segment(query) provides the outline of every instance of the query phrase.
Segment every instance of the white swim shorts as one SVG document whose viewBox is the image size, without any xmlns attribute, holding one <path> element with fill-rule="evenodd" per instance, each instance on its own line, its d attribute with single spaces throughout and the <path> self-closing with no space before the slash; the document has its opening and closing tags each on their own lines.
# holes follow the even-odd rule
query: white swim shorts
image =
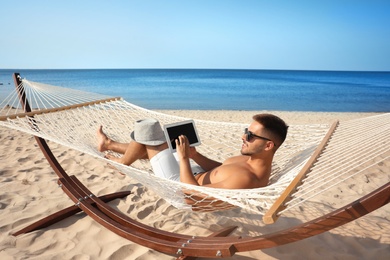
<svg viewBox="0 0 390 260">
<path fill-rule="evenodd" d="M 154 174 L 160 177 L 176 181 L 180 181 L 180 170 L 179 165 L 176 159 L 172 153 L 169 149 L 165 149 L 150 159 L 150 161 Z"/>
<path fill-rule="evenodd" d="M 150 159 L 150 161 L 154 174 L 160 177 L 161 177 L 175 181 L 180 181 L 180 169 L 178 160 L 175 156 L 170 150 L 171 149 L 166 149 L 160 152 Z M 191 165 L 192 171 L 195 172 L 199 173 L 200 172 L 204 172 L 204 170 L 198 165 Z"/>
</svg>

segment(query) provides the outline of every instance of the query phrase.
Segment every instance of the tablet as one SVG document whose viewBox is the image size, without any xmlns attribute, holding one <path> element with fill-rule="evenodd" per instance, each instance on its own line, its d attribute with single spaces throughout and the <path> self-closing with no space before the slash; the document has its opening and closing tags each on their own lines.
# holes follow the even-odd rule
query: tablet
<svg viewBox="0 0 390 260">
<path fill-rule="evenodd" d="M 174 152 L 176 151 L 176 145 L 175 140 L 181 135 L 185 135 L 188 139 L 191 147 L 192 146 L 196 146 L 201 144 L 200 139 L 197 132 L 195 125 L 195 122 L 192 120 L 185 120 L 187 121 L 183 121 L 165 125 L 163 127 L 164 133 L 168 144 L 171 151 Z"/>
</svg>

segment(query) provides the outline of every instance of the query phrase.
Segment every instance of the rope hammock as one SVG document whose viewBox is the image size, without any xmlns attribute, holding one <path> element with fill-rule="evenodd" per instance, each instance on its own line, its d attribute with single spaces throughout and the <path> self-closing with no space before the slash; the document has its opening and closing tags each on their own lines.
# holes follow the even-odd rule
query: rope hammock
<svg viewBox="0 0 390 260">
<path fill-rule="evenodd" d="M 178 208 L 201 211 L 221 210 L 237 207 L 259 214 L 266 214 L 310 159 L 331 126 L 324 124 L 302 125 L 293 125 L 289 127 L 289 132 L 285 142 L 275 154 L 269 186 L 263 188 L 235 190 L 219 189 L 190 185 L 161 178 L 154 175 L 147 160 L 138 161 L 131 166 L 127 166 L 105 159 L 104 154 L 97 150 L 96 129 L 103 124 L 105 133 L 111 138 L 120 142 L 129 142 L 132 129 L 135 121 L 145 118 L 156 118 L 162 125 L 189 119 L 148 110 L 130 103 L 122 99 L 78 90 L 59 87 L 30 81 L 22 79 L 25 96 L 33 110 L 30 114 L 23 112 L 24 108 L 20 106 L 17 91 L 11 91 L 0 105 L 0 125 L 28 133 L 86 153 L 114 166 L 121 172 L 129 176 L 155 192 L 159 196 Z M 390 159 L 390 113 L 381 115 L 334 124 L 335 130 L 324 148 L 297 189 L 287 203 L 282 206 L 282 212 L 299 206 L 307 200 L 319 193 L 327 190 L 381 162 Z M 212 159 L 222 161 L 231 156 L 238 155 L 242 143 L 241 138 L 246 124 L 217 122 L 194 119 L 202 143 L 196 150 Z"/>
</svg>

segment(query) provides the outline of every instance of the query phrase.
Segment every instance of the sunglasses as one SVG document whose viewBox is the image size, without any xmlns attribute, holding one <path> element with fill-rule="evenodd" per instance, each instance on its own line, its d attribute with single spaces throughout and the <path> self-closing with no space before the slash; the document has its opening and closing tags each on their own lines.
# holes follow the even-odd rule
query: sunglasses
<svg viewBox="0 0 390 260">
<path fill-rule="evenodd" d="M 248 128 L 245 128 L 246 141 L 249 142 L 251 140 L 253 139 L 251 138 L 256 138 L 254 137 L 268 141 L 272 141 L 271 139 L 260 136 L 253 134 L 250 130 L 249 132 Z"/>
</svg>

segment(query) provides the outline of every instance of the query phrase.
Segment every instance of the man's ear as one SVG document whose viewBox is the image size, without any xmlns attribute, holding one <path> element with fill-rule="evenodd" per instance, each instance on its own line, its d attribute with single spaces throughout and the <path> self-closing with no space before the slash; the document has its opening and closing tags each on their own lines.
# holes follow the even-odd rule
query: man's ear
<svg viewBox="0 0 390 260">
<path fill-rule="evenodd" d="M 272 150 L 275 146 L 274 142 L 272 141 L 267 141 L 265 148 L 266 151 Z"/>
</svg>

